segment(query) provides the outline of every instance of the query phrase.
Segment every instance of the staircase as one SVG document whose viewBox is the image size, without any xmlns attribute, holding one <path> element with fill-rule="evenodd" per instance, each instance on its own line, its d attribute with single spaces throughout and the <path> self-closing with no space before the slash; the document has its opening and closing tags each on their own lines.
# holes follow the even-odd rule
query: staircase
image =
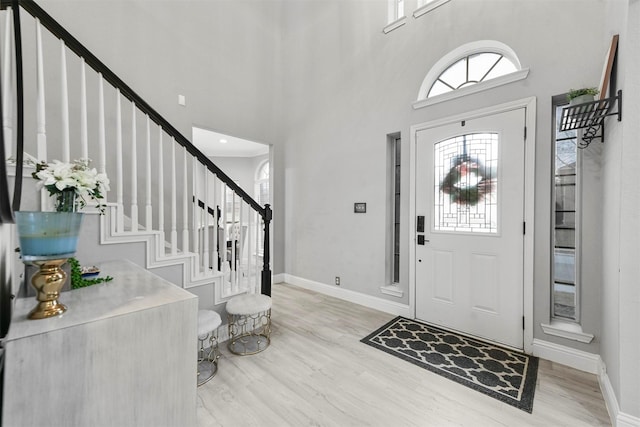
<svg viewBox="0 0 640 427">
<path fill-rule="evenodd" d="M 77 256 L 83 264 L 116 253 L 140 263 L 146 268 L 201 296 L 200 308 L 212 308 L 237 294 L 258 292 L 270 295 L 271 282 L 269 236 L 272 213 L 269 205 L 261 206 L 103 63 L 32 0 L 2 0 L 0 15 L 0 59 L 2 131 L 4 159 L 11 175 L 15 176 L 11 202 L 0 196 L 0 214 L 7 216 L 18 210 L 51 210 L 51 200 L 45 192 L 29 199 L 35 182 L 29 176 L 35 161 L 92 159 L 92 166 L 109 176 L 111 189 L 106 196 L 107 209 L 104 215 L 87 209 Z M 98 234 L 97 244 L 81 250 L 82 245 L 96 238 L 92 233 Z M 138 251 L 137 255 L 127 255 L 131 251 Z M 119 245 L 115 251 L 109 245 Z"/>
</svg>

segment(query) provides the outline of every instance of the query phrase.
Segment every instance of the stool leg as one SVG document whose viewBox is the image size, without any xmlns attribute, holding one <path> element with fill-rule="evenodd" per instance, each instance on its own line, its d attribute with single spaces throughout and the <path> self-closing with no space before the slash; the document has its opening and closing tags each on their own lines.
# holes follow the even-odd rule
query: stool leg
<svg viewBox="0 0 640 427">
<path fill-rule="evenodd" d="M 217 374 L 218 368 L 218 359 L 220 358 L 220 354 L 218 346 L 218 342 L 217 329 L 202 337 L 198 337 L 199 342 L 198 359 L 198 378 L 197 385 L 200 386 L 207 382 Z M 201 378 L 201 374 L 200 369 L 202 367 L 207 367 L 211 370 L 206 377 Z M 204 347 L 204 343 L 209 339 L 210 346 L 208 352 Z"/>
</svg>

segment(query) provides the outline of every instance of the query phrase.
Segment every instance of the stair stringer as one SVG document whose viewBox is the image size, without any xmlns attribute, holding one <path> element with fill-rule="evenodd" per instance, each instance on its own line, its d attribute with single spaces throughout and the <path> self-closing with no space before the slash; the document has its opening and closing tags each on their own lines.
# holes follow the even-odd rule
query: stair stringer
<svg viewBox="0 0 640 427">
<path fill-rule="evenodd" d="M 106 245 L 128 243 L 144 243 L 145 249 L 145 268 L 150 269 L 174 266 L 180 266 L 182 270 L 182 288 L 191 289 L 207 285 L 213 285 L 214 305 L 222 304 L 235 295 L 246 293 L 248 288 L 240 288 L 235 291 L 229 287 L 226 291 L 224 287 L 225 275 L 219 271 L 202 272 L 200 266 L 200 255 L 191 251 L 172 254 L 167 254 L 164 249 L 167 243 L 163 232 L 154 230 L 144 231 L 133 231 L 116 232 L 116 226 L 118 215 L 118 210 L 124 208 L 114 203 L 108 203 L 104 215 L 100 216 L 100 245 Z"/>
</svg>

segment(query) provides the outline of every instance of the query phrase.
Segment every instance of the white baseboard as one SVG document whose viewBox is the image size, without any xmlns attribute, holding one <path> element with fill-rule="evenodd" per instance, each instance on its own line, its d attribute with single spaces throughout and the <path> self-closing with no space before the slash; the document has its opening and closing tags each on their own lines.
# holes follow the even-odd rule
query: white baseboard
<svg viewBox="0 0 640 427">
<path fill-rule="evenodd" d="M 619 406 L 617 398 L 606 371 L 606 367 L 600 355 L 590 353 L 542 340 L 533 339 L 533 354 L 538 357 L 571 367 L 576 369 L 597 375 L 599 384 L 611 421 L 613 427 L 640 427 L 640 418 L 621 412 Z"/>
<path fill-rule="evenodd" d="M 298 277 L 285 273 L 283 281 L 287 283 L 337 298 L 391 314 L 412 318 L 413 316 L 408 305 L 403 304 L 349 290 L 333 285 L 329 285 Z"/>
<path fill-rule="evenodd" d="M 611 421 L 612 427 L 640 427 L 640 418 L 621 412 L 619 406 L 614 390 L 607 373 L 605 364 L 601 360 L 600 367 L 600 371 L 598 375 L 598 379 L 601 391 L 603 395 Z"/>
<path fill-rule="evenodd" d="M 599 355 L 586 352 L 550 342 L 534 338 L 532 347 L 533 355 L 538 357 L 558 363 L 583 371 L 594 374 L 600 374 L 601 359 Z"/>
<path fill-rule="evenodd" d="M 273 277 L 273 282 L 274 284 L 281 283 L 285 282 L 285 274 L 283 273 L 279 273 L 281 274 L 274 274 Z"/>
</svg>

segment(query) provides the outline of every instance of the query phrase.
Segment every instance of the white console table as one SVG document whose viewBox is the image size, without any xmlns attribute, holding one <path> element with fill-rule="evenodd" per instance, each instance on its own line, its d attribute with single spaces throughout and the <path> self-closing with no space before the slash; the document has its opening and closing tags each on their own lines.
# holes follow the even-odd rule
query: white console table
<svg viewBox="0 0 640 427">
<path fill-rule="evenodd" d="M 6 339 L 2 426 L 196 426 L 197 374 L 197 297 L 190 293 L 127 261 L 118 261 L 99 264 L 102 274 L 114 277 L 113 281 L 63 293 L 58 300 L 69 308 L 63 315 L 43 320 L 28 320 L 26 315 L 36 303 L 34 297 L 16 300 L 10 331 Z"/>
</svg>

